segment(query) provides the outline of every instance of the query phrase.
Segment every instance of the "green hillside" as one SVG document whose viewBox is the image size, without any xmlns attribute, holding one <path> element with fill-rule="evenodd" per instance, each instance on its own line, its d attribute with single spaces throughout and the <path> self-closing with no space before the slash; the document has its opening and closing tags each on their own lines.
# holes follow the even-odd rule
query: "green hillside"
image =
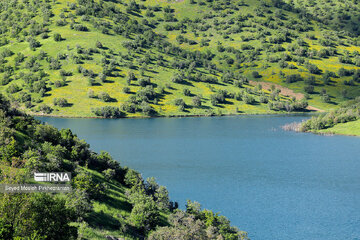
<svg viewBox="0 0 360 240">
<path fill-rule="evenodd" d="M 71 172 L 71 184 L 73 191 L 59 194 L 41 193 L 0 193 L 0 239 L 34 240 L 109 239 L 184 239 L 189 240 L 200 239 L 212 239 L 247 240 L 247 234 L 231 226 L 228 219 L 210 210 L 202 210 L 199 203 L 188 201 L 185 211 L 177 209 L 178 203 L 170 201 L 168 192 L 166 188 L 157 184 L 154 178 L 143 179 L 140 173 L 121 165 L 106 152 L 97 153 L 93 152 L 85 141 L 81 140 L 68 129 L 59 130 L 49 125 L 42 124 L 38 121 L 11 108 L 8 102 L 0 94 L 0 183 L 3 190 L 3 184 L 13 184 L 34 183 L 33 172 Z"/>
<path fill-rule="evenodd" d="M 360 101 L 360 97 L 358 97 L 354 100 L 351 100 L 341 105 L 341 107 L 337 109 L 321 115 L 315 116 L 301 124 L 300 130 L 306 132 L 306 131 L 324 134 L 338 134 L 356 136 L 360 136 Z"/>
<path fill-rule="evenodd" d="M 318 131 L 319 133 L 326 134 L 337 134 L 353 136 L 360 136 L 360 120 L 356 120 L 358 121 L 353 121 L 344 123 L 340 123 L 336 125 L 333 127 L 325 129 Z"/>
<path fill-rule="evenodd" d="M 0 4 L 0 91 L 8 96 L 13 105 L 30 114 L 46 114 L 54 116 L 96 117 L 126 117 L 239 114 L 248 113 L 252 114 L 303 111 L 307 108 L 327 110 L 337 108 L 338 104 L 359 95 L 360 69 L 360 44 L 358 24 L 359 8 L 357 1 L 276 1 L 224 0 L 218 1 L 206 0 L 164 1 L 156 0 L 138 1 L 116 0 L 109 1 L 79 0 L 30 0 L 22 1 L 2 0 Z"/>
</svg>

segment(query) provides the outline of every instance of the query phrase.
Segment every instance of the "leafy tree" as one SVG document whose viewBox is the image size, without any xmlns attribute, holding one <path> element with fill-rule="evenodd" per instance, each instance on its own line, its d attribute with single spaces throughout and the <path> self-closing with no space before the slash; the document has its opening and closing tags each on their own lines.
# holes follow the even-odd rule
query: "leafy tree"
<svg viewBox="0 0 360 240">
<path fill-rule="evenodd" d="M 98 96 L 98 98 L 104 101 L 105 102 L 110 102 L 112 99 L 108 93 L 104 92 L 100 92 Z"/>
<path fill-rule="evenodd" d="M 72 185 L 73 183 L 73 187 L 79 191 L 83 191 L 87 194 L 88 194 L 90 198 L 99 198 L 103 193 L 103 186 L 100 184 L 95 182 L 95 181 L 92 176 L 88 173 L 84 172 L 81 172 L 73 178 Z"/>
<path fill-rule="evenodd" d="M 106 107 L 93 108 L 92 111 L 96 116 L 107 118 L 120 118 L 125 117 L 125 113 L 123 113 L 118 107 L 108 106 L 104 106 Z"/>
<path fill-rule="evenodd" d="M 261 76 L 258 71 L 253 71 L 252 74 L 253 77 L 256 78 L 261 78 Z"/>
<path fill-rule="evenodd" d="M 55 41 L 58 42 L 62 40 L 62 38 L 61 34 L 57 33 L 55 33 L 54 36 L 53 35 Z"/>
<path fill-rule="evenodd" d="M 195 107 L 200 107 L 202 104 L 201 98 L 198 96 L 196 96 L 192 98 L 193 104 Z"/>
<path fill-rule="evenodd" d="M 11 239 L 31 236 L 36 237 L 35 239 L 59 239 L 77 239 L 77 231 L 75 227 L 71 227 L 69 223 L 74 220 L 72 211 L 65 207 L 65 199 L 54 197 L 48 194 L 32 193 L 34 194 L 2 194 L 0 197 L 0 214 L 2 217 L 0 220 L 0 236 L 4 239 Z"/>
<path fill-rule="evenodd" d="M 64 107 L 68 106 L 69 105 L 68 101 L 64 98 L 54 98 L 53 102 L 55 106 Z"/>
</svg>

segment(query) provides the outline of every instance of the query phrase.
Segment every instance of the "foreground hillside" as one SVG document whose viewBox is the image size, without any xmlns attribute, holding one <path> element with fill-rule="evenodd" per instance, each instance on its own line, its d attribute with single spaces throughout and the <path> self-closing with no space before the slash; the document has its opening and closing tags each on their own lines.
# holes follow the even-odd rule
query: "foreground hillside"
<svg viewBox="0 0 360 240">
<path fill-rule="evenodd" d="M 121 117 L 199 115 L 255 113 L 272 113 L 284 111 L 303 111 L 310 103 L 313 109 L 335 109 L 339 103 L 359 95 L 360 67 L 359 44 L 357 22 L 359 6 L 354 1 L 346 0 L 339 3 L 335 1 L 266 1 L 234 0 L 208 1 L 199 0 L 171 1 L 150 0 L 144 1 L 63 0 L 51 1 L 39 0 L 19 1 L 5 0 L 0 2 L 0 91 L 9 96 L 13 105 L 31 114 L 46 114 L 55 116 L 98 117 Z M 335 31 L 340 25 L 344 31 Z"/>
<path fill-rule="evenodd" d="M 73 192 L 65 194 L 30 193 L 8 194 L 0 193 L 0 239 L 36 240 L 105 239 L 184 239 L 188 240 L 199 239 L 248 239 L 246 233 L 242 232 L 231 226 L 229 220 L 209 210 L 201 210 L 199 203 L 188 201 L 185 211 L 177 209 L 178 204 L 169 200 L 168 192 L 165 187 L 158 185 L 152 177 L 144 181 L 139 173 L 133 170 L 122 166 L 104 151 L 99 154 L 92 152 L 86 142 L 77 138 L 69 129 L 58 130 L 50 125 L 44 125 L 32 118 L 10 108 L 9 104 L 0 94 L 0 184 L 34 183 L 33 178 L 33 172 L 71 172 L 72 176 L 71 182 Z"/>
</svg>

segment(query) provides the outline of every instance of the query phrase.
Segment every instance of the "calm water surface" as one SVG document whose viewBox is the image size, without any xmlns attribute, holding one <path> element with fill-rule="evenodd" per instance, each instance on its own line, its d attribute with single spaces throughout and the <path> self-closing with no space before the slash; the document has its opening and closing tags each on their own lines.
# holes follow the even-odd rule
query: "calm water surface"
<svg viewBox="0 0 360 240">
<path fill-rule="evenodd" d="M 252 240 L 265 240 L 269 239 L 280 240 L 297 239 L 360 240 L 360 138 L 340 136 L 327 137 L 310 134 L 287 132 L 279 128 L 284 124 L 303 120 L 306 116 L 248 116 L 242 117 L 155 119 L 123 119 L 119 120 L 38 118 L 59 128 L 69 128 L 81 138 L 85 139 L 95 151 L 106 150 L 122 164 L 140 171 L 144 177 L 155 176 L 158 182 L 169 189 L 171 199 L 178 201 L 183 208 L 187 198 L 201 203 L 204 208 L 212 209 L 226 216 L 242 230 L 248 231 Z"/>
</svg>

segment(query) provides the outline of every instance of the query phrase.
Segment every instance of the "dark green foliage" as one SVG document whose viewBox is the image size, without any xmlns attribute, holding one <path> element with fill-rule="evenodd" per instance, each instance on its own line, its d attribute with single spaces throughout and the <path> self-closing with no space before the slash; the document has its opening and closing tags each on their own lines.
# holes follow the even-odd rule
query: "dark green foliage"
<svg viewBox="0 0 360 240">
<path fill-rule="evenodd" d="M 46 114 L 50 114 L 51 113 L 53 109 L 47 105 L 46 104 L 43 104 L 39 105 L 37 109 L 39 109 L 37 110 Z"/>
<path fill-rule="evenodd" d="M 321 72 L 321 70 L 314 64 L 308 63 L 306 66 L 310 73 L 315 74 L 320 74 Z"/>
<path fill-rule="evenodd" d="M 106 106 L 105 107 L 101 107 L 92 109 L 92 112 L 97 116 L 107 118 L 120 118 L 125 117 L 125 115 L 118 107 Z"/>
<path fill-rule="evenodd" d="M 344 123 L 357 120 L 360 119 L 360 99 L 359 97 L 354 100 L 350 101 L 347 103 L 342 107 L 338 109 L 322 115 L 314 117 L 311 119 L 307 121 L 302 124 L 301 129 L 302 131 L 306 131 L 319 130 L 329 128 L 334 126 L 339 123 Z"/>
<path fill-rule="evenodd" d="M 253 71 L 252 74 L 253 77 L 256 78 L 261 78 L 261 76 L 258 71 Z"/>
<path fill-rule="evenodd" d="M 64 107 L 68 106 L 69 105 L 68 101 L 64 98 L 54 98 L 53 102 L 55 106 Z"/>
<path fill-rule="evenodd" d="M 191 94 L 190 90 L 187 88 L 186 87 L 183 91 L 183 94 L 186 96 L 190 96 Z"/>
<path fill-rule="evenodd" d="M 268 103 L 269 108 L 276 111 L 285 111 L 289 112 L 296 111 L 304 111 L 308 106 L 308 102 L 304 99 L 300 100 L 301 101 L 288 102 L 272 101 Z"/>
<path fill-rule="evenodd" d="M 312 94 L 314 91 L 314 86 L 310 85 L 306 85 L 304 88 L 304 91 L 307 93 Z"/>
<path fill-rule="evenodd" d="M 331 101 L 330 97 L 328 96 L 330 95 L 325 94 L 321 96 L 321 100 L 325 103 L 330 103 Z"/>
<path fill-rule="evenodd" d="M 243 94 L 242 96 L 242 100 L 247 104 L 254 104 L 256 102 L 253 96 L 248 94 Z"/>
<path fill-rule="evenodd" d="M 11 239 L 17 237 L 30 237 L 30 235 L 37 238 L 32 239 L 50 239 L 59 240 L 64 238 L 69 240 L 77 238 L 77 228 L 69 226 L 69 223 L 74 220 L 72 211 L 65 207 L 65 203 L 64 199 L 59 198 L 46 194 L 35 194 L 20 194 L 14 195 L 2 194 L 0 197 L 0 214 L 2 217 L 0 220 L 0 237 L 3 239 Z"/>
<path fill-rule="evenodd" d="M 104 92 L 100 92 L 98 95 L 98 98 L 105 102 L 108 102 L 112 100 L 112 99 L 108 93 Z"/>
<path fill-rule="evenodd" d="M 129 87 L 124 87 L 122 91 L 125 93 L 130 93 L 131 91 Z"/>
<path fill-rule="evenodd" d="M 58 42 L 62 40 L 61 34 L 57 33 L 54 33 L 54 41 Z"/>
<path fill-rule="evenodd" d="M 286 78 L 285 82 L 288 83 L 292 83 L 300 81 L 303 81 L 303 79 L 300 74 L 291 74 L 290 76 L 289 74 Z"/>
<path fill-rule="evenodd" d="M 31 37 L 27 40 L 29 42 L 29 46 L 31 50 L 35 51 L 36 49 L 37 48 L 41 46 L 40 42 L 35 39 Z"/>
<path fill-rule="evenodd" d="M 230 226 L 228 219 L 223 216 L 216 214 L 209 210 L 201 210 L 200 204 L 196 202 L 187 201 L 186 212 L 178 211 L 171 215 L 170 221 L 173 226 L 159 228 L 150 234 L 149 238 L 150 240 L 167 239 L 171 239 L 175 236 L 180 239 L 188 240 L 193 239 L 241 239 L 245 240 L 248 239 L 247 234 L 241 232 L 236 228 Z"/>
</svg>

